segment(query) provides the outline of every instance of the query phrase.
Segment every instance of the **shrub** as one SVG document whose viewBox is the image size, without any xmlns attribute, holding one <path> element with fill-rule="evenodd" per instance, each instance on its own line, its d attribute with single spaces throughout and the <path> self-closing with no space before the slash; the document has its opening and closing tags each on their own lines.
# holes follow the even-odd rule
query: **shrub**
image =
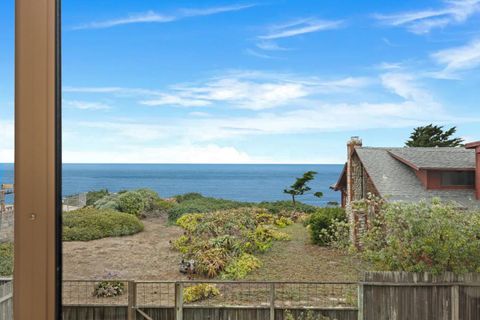
<svg viewBox="0 0 480 320">
<path fill-rule="evenodd" d="M 0 276 L 9 276 L 13 274 L 13 264 L 14 248 L 12 243 L 1 243 L 0 246 Z"/>
<path fill-rule="evenodd" d="M 136 191 L 129 191 L 119 195 L 118 200 L 118 210 L 122 212 L 134 215 L 138 217 L 145 210 L 146 206 L 146 200 L 140 192 Z"/>
<path fill-rule="evenodd" d="M 188 194 L 183 196 L 176 196 L 181 200 L 177 200 L 179 203 L 172 208 L 169 212 L 169 218 L 171 222 L 174 222 L 184 214 L 197 213 L 208 213 L 217 211 L 221 210 L 234 209 L 251 206 L 251 204 L 249 203 L 240 202 L 228 200 L 212 198 L 208 197 L 204 197 L 198 194 Z"/>
<path fill-rule="evenodd" d="M 225 271 L 222 275 L 222 278 L 227 279 L 236 280 L 245 278 L 250 272 L 261 267 L 261 263 L 259 259 L 252 255 L 247 253 L 243 253 L 240 257 L 237 258 L 227 265 Z"/>
<path fill-rule="evenodd" d="M 200 250 L 194 255 L 194 259 L 196 262 L 196 267 L 199 272 L 211 278 L 216 277 L 225 267 L 229 258 L 226 250 L 223 248 L 214 247 L 201 251 Z"/>
<path fill-rule="evenodd" d="M 270 249 L 273 243 L 273 240 L 289 240 L 289 236 L 286 234 L 277 230 L 269 225 L 258 225 L 254 231 L 251 235 L 254 244 L 256 249 L 261 252 L 265 252 Z"/>
<path fill-rule="evenodd" d="M 381 270 L 438 273 L 446 271 L 451 271 L 456 273 L 475 272 L 480 272 L 480 213 L 459 210 L 452 204 L 441 203 L 438 199 L 430 202 L 425 201 L 418 203 L 392 203 L 385 206 L 377 216 L 368 232 L 361 238 L 363 249 L 362 256 L 373 263 L 376 268 Z"/>
<path fill-rule="evenodd" d="M 94 291 L 92 295 L 98 298 L 103 298 L 114 297 L 122 295 L 124 292 L 125 287 L 124 283 L 117 281 L 101 281 L 95 285 Z"/>
<path fill-rule="evenodd" d="M 97 209 L 103 209 L 118 210 L 118 194 L 109 194 L 101 198 L 94 203 L 93 207 Z"/>
<path fill-rule="evenodd" d="M 316 210 L 317 211 L 309 216 L 305 222 L 308 228 L 310 235 L 311 241 L 315 244 L 321 245 L 323 246 L 331 244 L 331 231 L 335 231 L 330 227 L 337 221 L 346 221 L 346 214 L 344 208 L 334 207 L 327 207 Z"/>
<path fill-rule="evenodd" d="M 216 285 L 210 284 L 200 284 L 196 285 L 190 286 L 184 289 L 183 294 L 184 303 L 190 303 L 207 299 L 217 296 L 221 293 L 220 292 Z"/>
<path fill-rule="evenodd" d="M 179 203 L 190 200 L 194 200 L 199 199 L 204 197 L 199 193 L 194 193 L 194 192 L 192 193 L 187 193 L 182 195 L 178 195 L 174 196 L 174 199 Z"/>
<path fill-rule="evenodd" d="M 184 229 L 189 232 L 194 232 L 197 228 L 201 219 L 202 219 L 203 215 L 204 214 L 188 214 L 179 218 L 176 222 L 176 224 Z"/>
<path fill-rule="evenodd" d="M 262 202 L 258 204 L 258 207 L 266 209 L 270 213 L 278 215 L 284 213 L 288 213 L 288 215 L 295 211 L 308 214 L 313 213 L 319 208 L 317 207 L 305 204 L 300 202 L 296 202 L 296 209 L 291 201 L 277 201 L 275 202 Z"/>
<path fill-rule="evenodd" d="M 101 190 L 91 191 L 87 192 L 86 197 L 86 205 L 89 206 L 93 206 L 95 203 L 96 202 L 101 199 L 108 195 L 109 195 L 109 191 L 106 189 L 99 189 Z"/>
<path fill-rule="evenodd" d="M 63 241 L 86 241 L 114 236 L 122 236 L 134 234 L 143 230 L 143 224 L 138 218 L 132 215 L 111 210 L 101 210 L 93 208 L 85 208 L 77 210 L 63 213 Z"/>
</svg>

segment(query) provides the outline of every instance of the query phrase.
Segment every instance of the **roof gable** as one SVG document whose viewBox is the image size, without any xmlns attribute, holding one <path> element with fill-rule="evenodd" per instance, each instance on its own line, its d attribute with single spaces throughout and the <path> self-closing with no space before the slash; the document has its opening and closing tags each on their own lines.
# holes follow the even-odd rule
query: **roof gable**
<svg viewBox="0 0 480 320">
<path fill-rule="evenodd" d="M 469 150 L 462 148 L 393 148 L 388 151 L 392 156 L 403 162 L 416 170 L 425 169 L 457 170 L 475 170 L 475 153 L 473 150 Z"/>
</svg>

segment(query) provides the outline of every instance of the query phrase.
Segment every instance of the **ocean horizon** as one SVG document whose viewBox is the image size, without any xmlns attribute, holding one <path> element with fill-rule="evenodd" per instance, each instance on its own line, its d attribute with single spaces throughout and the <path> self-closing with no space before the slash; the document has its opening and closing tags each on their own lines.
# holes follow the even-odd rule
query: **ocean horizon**
<svg viewBox="0 0 480 320">
<path fill-rule="evenodd" d="M 340 194 L 331 190 L 330 186 L 336 182 L 343 168 L 342 164 L 77 164 L 69 163 L 63 165 L 63 175 L 62 192 L 64 196 L 101 189 L 107 189 L 112 192 L 128 189 L 149 188 L 155 190 L 162 197 L 166 198 L 190 192 L 197 192 L 207 196 L 232 200 L 252 202 L 290 200 L 290 196 L 282 191 L 294 183 L 296 178 L 301 176 L 304 172 L 312 170 L 318 172 L 317 176 L 310 184 L 313 192 L 322 191 L 325 195 L 319 199 L 310 194 L 298 197 L 298 201 L 317 206 L 323 206 L 332 201 L 340 202 Z M 0 167 L 0 183 L 13 183 L 14 164 L 4 162 Z M 7 202 L 12 203 L 14 197 L 8 197 Z"/>
</svg>

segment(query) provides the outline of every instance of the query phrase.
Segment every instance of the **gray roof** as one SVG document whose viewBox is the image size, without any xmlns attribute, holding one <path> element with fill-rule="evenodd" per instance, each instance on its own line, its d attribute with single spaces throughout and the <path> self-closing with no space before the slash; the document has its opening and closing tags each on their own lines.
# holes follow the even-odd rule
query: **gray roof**
<svg viewBox="0 0 480 320">
<path fill-rule="evenodd" d="M 417 177 L 414 170 L 394 157 L 390 154 L 405 148 L 379 148 L 357 147 L 356 151 L 365 168 L 381 196 L 387 198 L 391 201 L 402 201 L 415 202 L 426 199 L 430 199 L 438 197 L 446 201 L 452 201 L 465 208 L 480 208 L 480 201 L 476 201 L 475 190 L 427 190 Z M 434 153 L 430 152 L 432 158 L 436 157 Z"/>
<path fill-rule="evenodd" d="M 451 148 L 443 147 L 441 148 L 399 148 L 391 149 L 390 153 L 397 157 L 402 159 L 417 169 L 475 169 L 475 150 L 468 150 L 464 148 Z"/>
</svg>

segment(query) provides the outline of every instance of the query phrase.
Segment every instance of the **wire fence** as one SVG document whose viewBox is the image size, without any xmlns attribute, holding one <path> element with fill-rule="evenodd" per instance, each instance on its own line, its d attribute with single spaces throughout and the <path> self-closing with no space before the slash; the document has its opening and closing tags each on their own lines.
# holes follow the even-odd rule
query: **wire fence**
<svg viewBox="0 0 480 320">
<path fill-rule="evenodd" d="M 110 279 L 102 281 L 78 280 L 67 280 L 63 282 L 63 305 L 88 305 L 119 306 L 134 305 L 140 307 L 163 307 L 168 308 L 181 304 L 186 307 L 224 307 L 228 306 L 268 308 L 273 306 L 277 308 L 327 308 L 356 307 L 358 284 L 354 282 L 258 282 L 236 281 L 138 281 L 115 280 Z M 98 288 L 121 283 L 122 291 L 115 296 L 98 295 Z"/>
</svg>

